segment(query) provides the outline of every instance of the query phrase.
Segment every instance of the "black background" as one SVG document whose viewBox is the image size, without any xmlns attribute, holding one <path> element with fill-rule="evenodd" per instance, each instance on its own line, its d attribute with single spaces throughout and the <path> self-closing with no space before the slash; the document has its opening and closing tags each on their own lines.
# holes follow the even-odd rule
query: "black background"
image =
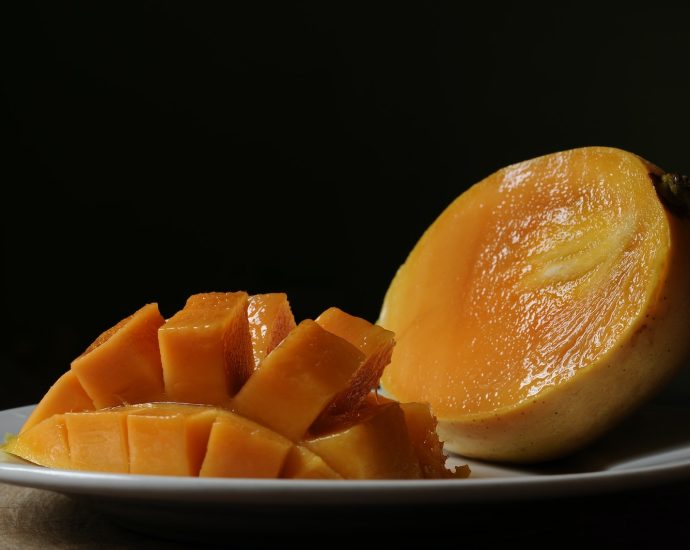
<svg viewBox="0 0 690 550">
<path fill-rule="evenodd" d="M 198 3 L 23 2 L 0 6 L 0 190 L 2 252 L 0 409 L 34 403 L 98 334 L 145 303 L 157 300 L 165 316 L 173 314 L 191 293 L 214 290 L 287 291 L 297 318 L 313 317 L 331 304 L 374 321 L 390 279 L 422 232 L 452 199 L 473 183 L 505 165 L 555 151 L 586 145 L 609 145 L 631 150 L 670 170 L 690 173 L 690 70 L 690 9 L 570 4 L 536 9 L 465 3 L 369 4 L 227 2 L 221 7 Z M 471 548 L 529 540 L 530 544 L 569 547 L 592 539 L 638 548 L 687 538 L 688 483 L 599 498 L 511 501 L 495 505 L 395 510 L 352 510 L 343 514 L 338 537 L 360 523 L 377 527 L 380 538 L 358 540 L 409 547 L 462 545 Z M 640 440 L 657 431 L 683 435 L 688 409 L 683 416 L 650 425 Z M 690 368 L 668 391 L 685 404 L 690 388 Z"/>
<path fill-rule="evenodd" d="M 157 300 L 164 315 L 172 315 L 191 293 L 214 290 L 287 291 L 297 318 L 313 317 L 331 304 L 375 321 L 387 284 L 418 237 L 449 201 L 473 183 L 504 165 L 558 150 L 594 144 L 627 148 L 671 170 L 690 172 L 688 129 L 690 121 L 688 13 L 684 10 L 586 7 L 579 4 L 535 10 L 419 3 L 414 7 L 241 3 L 218 6 L 141 2 L 125 8 L 120 3 L 26 3 L 0 17 L 2 48 L 0 126 L 7 139 L 2 148 L 2 370 L 0 409 L 37 401 L 51 383 L 98 334 L 145 303 Z"/>
</svg>

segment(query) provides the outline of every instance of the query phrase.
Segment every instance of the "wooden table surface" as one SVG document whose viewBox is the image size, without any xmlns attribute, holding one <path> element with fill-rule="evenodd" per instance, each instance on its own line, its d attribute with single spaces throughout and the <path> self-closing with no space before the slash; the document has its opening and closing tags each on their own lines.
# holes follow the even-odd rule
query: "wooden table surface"
<svg viewBox="0 0 690 550">
<path fill-rule="evenodd" d="M 326 548 L 343 544 L 356 548 L 470 548 L 497 547 L 526 542 L 532 547 L 571 547 L 594 543 L 633 548 L 655 547 L 671 544 L 687 547 L 690 543 L 690 481 L 640 490 L 577 498 L 506 502 L 498 504 L 457 505 L 414 507 L 354 507 L 328 511 L 304 508 L 301 514 L 323 514 L 322 527 L 276 533 L 270 526 L 241 533 L 234 528 L 209 538 L 207 532 L 198 534 L 211 547 L 254 548 Z M 51 492 L 0 484 L 0 548 L 21 550 L 48 549 L 191 548 L 200 546 L 189 542 L 175 542 L 136 533 L 119 526 L 95 510 L 92 503 Z"/>
</svg>

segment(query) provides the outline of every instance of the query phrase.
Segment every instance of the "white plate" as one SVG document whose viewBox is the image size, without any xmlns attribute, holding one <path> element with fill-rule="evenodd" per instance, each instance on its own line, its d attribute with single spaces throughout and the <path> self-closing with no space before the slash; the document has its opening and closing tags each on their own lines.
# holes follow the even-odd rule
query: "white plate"
<svg viewBox="0 0 690 550">
<path fill-rule="evenodd" d="M 347 481 L 310 480 L 209 479 L 161 476 L 124 475 L 80 472 L 43 468 L 0 452 L 0 481 L 75 495 L 91 495 L 101 503 L 111 499 L 135 502 L 198 503 L 214 503 L 234 505 L 269 504 L 273 506 L 299 504 L 324 505 L 470 502 L 566 496 L 646 486 L 690 477 L 690 409 L 684 405 L 670 406 L 657 403 L 649 405 L 596 445 L 570 459 L 540 467 L 505 467 L 450 457 L 450 463 L 469 463 L 472 470 L 471 478 L 464 480 Z M 0 434 L 17 432 L 34 406 L 0 411 Z"/>
<path fill-rule="evenodd" d="M 78 498 L 131 529 L 167 538 L 214 542 L 225 540 L 228 534 L 254 541 L 258 532 L 282 541 L 286 534 L 349 532 L 382 521 L 421 521 L 416 514 L 409 520 L 400 520 L 397 510 L 419 509 L 432 514 L 461 509 L 464 522 L 486 523 L 484 503 L 502 504 L 514 513 L 516 502 L 537 498 L 560 498 L 575 495 L 593 495 L 615 490 L 645 487 L 690 478 L 690 409 L 684 400 L 675 406 L 657 402 L 648 405 L 597 444 L 568 459 L 537 467 L 505 467 L 451 457 L 449 463 L 469 463 L 472 470 L 471 478 L 463 480 L 349 481 L 305 480 L 214 479 L 91 473 L 42 468 L 0 452 L 0 482 L 60 492 Z M 17 432 L 34 406 L 0 411 L 0 434 Z M 362 513 L 363 506 L 379 506 L 377 513 Z"/>
</svg>

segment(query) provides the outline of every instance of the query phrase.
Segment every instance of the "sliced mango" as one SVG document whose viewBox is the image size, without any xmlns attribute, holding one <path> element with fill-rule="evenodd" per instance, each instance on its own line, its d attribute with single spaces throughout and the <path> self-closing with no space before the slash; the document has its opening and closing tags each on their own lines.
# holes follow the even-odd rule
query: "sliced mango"
<svg viewBox="0 0 690 550">
<path fill-rule="evenodd" d="M 259 294 L 250 296 L 248 304 L 248 315 L 249 327 L 252 340 L 252 346 L 254 361 L 254 369 L 258 368 L 264 359 L 289 333 L 296 325 L 287 297 L 286 293 L 272 293 L 268 294 Z"/>
<path fill-rule="evenodd" d="M 11 437 L 1 450 L 20 457 L 31 462 L 47 467 L 68 469 L 72 468 L 67 432 L 64 415 L 56 414 L 41 421 L 19 435 Z"/>
<path fill-rule="evenodd" d="M 277 348 L 272 351 L 234 399 L 233 406 L 235 411 L 268 427 L 294 441 L 299 440 L 333 397 L 347 386 L 352 376 L 364 360 L 364 355 L 348 342 L 323 329 L 315 321 L 305 320 L 294 329 Z"/>
<path fill-rule="evenodd" d="M 92 399 L 88 395 L 83 388 L 74 371 L 70 370 L 64 374 L 54 383 L 35 408 L 22 427 L 20 433 L 29 429 L 46 419 L 58 413 L 87 411 L 95 409 Z"/>
<path fill-rule="evenodd" d="M 284 437 L 252 421 L 225 410 L 208 406 L 171 403 L 151 403 L 86 412 L 54 415 L 8 441 L 3 450 L 29 461 L 46 466 L 100 472 L 213 477 L 278 477 L 293 443 Z"/>
<path fill-rule="evenodd" d="M 342 476 L 334 470 L 319 456 L 305 447 L 300 445 L 296 445 L 291 448 L 286 460 L 280 477 L 285 478 L 308 479 L 342 479 Z"/>
<path fill-rule="evenodd" d="M 160 354 L 158 344 L 158 329 L 164 322 L 156 304 L 148 304 L 98 337 L 83 354 L 73 361 L 71 367 L 83 388 L 97 409 L 131 403 L 138 403 L 160 400 L 163 394 L 163 383 Z"/>
<path fill-rule="evenodd" d="M 129 458 L 127 438 L 127 414 L 120 410 L 112 410 L 96 411 L 85 413 L 68 413 L 64 415 L 67 431 L 72 469 L 117 473 L 129 473 Z M 27 436 L 32 431 L 26 431 Z"/>
<path fill-rule="evenodd" d="M 336 395 L 311 428 L 314 433 L 322 433 L 336 426 L 347 424 L 357 413 L 372 390 L 378 387 L 379 381 L 386 365 L 390 362 L 395 343 L 394 333 L 361 318 L 350 315 L 333 306 L 319 316 L 315 321 L 324 329 L 348 341 L 365 355 L 365 360 L 355 372 L 347 386 Z"/>
<path fill-rule="evenodd" d="M 131 411 L 127 418 L 127 423 L 130 469 L 130 473 L 160 475 L 197 476 L 206 452 L 207 444 L 211 428 L 217 416 L 217 410 L 205 407 L 164 405 L 151 406 Z"/>
<path fill-rule="evenodd" d="M 201 477 L 264 478 L 274 478 L 278 477 L 286 457 L 294 443 L 284 437 L 252 421 L 229 412 L 219 414 L 211 430 L 206 454 L 199 475 Z"/>
<path fill-rule="evenodd" d="M 9 438 L 2 450 L 45 466 L 100 472 L 209 477 L 341 479 L 448 477 L 439 441 L 432 438 L 433 420 L 426 408 L 408 410 L 371 393 L 393 346 L 393 334 L 334 308 L 324 313 L 317 322 L 306 320 L 296 327 L 285 294 L 253 295 L 241 292 L 192 295 L 184 309 L 163 325 L 155 304 L 150 304 L 99 337 L 47 393 L 18 436 Z M 152 350 L 158 353 L 158 341 L 163 360 L 152 360 Z M 134 403 L 112 407 L 99 407 L 98 403 Z M 158 402 L 135 403 L 147 397 Z M 127 358 L 128 345 L 134 357 Z"/>
<path fill-rule="evenodd" d="M 160 329 L 158 334 L 165 387 L 166 398 L 170 401 L 227 406 L 230 398 L 253 369 L 253 361 L 247 316 L 248 296 L 245 292 L 229 293 L 210 293 L 194 295 L 189 298 L 184 308 L 167 321 Z"/>
<path fill-rule="evenodd" d="M 376 406 L 370 407 L 359 422 L 336 432 L 304 441 L 304 445 L 310 450 L 318 455 L 334 470 L 347 479 L 420 479 L 423 474 L 408 432 L 404 413 L 398 403 L 391 402 Z"/>
</svg>

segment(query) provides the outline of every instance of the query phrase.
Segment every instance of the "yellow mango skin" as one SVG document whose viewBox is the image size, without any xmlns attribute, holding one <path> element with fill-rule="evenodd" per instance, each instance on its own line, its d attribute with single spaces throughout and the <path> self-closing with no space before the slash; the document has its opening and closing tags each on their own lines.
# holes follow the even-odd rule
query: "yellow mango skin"
<svg viewBox="0 0 690 550">
<path fill-rule="evenodd" d="M 628 192 L 635 195 L 644 217 L 653 212 L 655 232 L 649 264 L 645 264 L 638 279 L 647 281 L 643 291 L 637 296 L 639 311 L 623 321 L 607 349 L 575 369 L 558 372 L 549 383 L 530 387 L 526 378 L 523 387 L 515 390 L 516 400 L 463 407 L 463 395 L 446 395 L 441 398 L 432 391 L 405 382 L 400 370 L 407 349 L 416 348 L 421 358 L 426 352 L 410 334 L 422 333 L 436 315 L 435 306 L 426 306 L 424 288 L 442 298 L 446 288 L 452 288 L 456 267 L 444 269 L 444 260 L 439 256 L 435 265 L 422 257 L 435 232 L 481 226 L 481 204 L 487 202 L 481 192 L 482 181 L 449 206 L 422 238 L 392 283 L 385 300 L 380 319 L 382 325 L 397 332 L 399 341 L 390 367 L 384 374 L 382 385 L 391 396 L 407 401 L 429 401 L 439 420 L 438 432 L 447 449 L 466 456 L 508 462 L 538 462 L 563 456 L 585 445 L 601 435 L 656 391 L 690 355 L 688 328 L 690 317 L 690 287 L 687 283 L 690 253 L 690 224 L 665 210 L 654 191 L 651 173 L 660 174 L 660 170 L 634 155 L 615 149 L 594 147 L 552 155 L 507 168 L 486 180 L 503 177 L 511 171 L 519 175 L 528 174 L 534 161 L 551 162 L 553 167 L 566 166 L 570 158 L 578 158 L 587 165 L 588 159 L 606 158 L 611 168 L 599 177 L 628 178 L 633 183 Z M 444 356 L 430 357 L 423 367 L 427 380 L 449 380 L 453 362 L 461 363 L 467 355 L 448 346 Z M 438 277 L 422 281 L 408 276 L 411 264 L 438 273 Z M 469 246 L 465 249 L 457 242 L 457 264 L 471 261 L 476 249 Z M 620 230 L 614 220 L 604 221 L 601 238 L 605 240 Z M 429 328 L 425 341 L 444 348 L 444 335 Z M 595 280 L 601 273 L 595 265 L 574 274 Z M 489 316 L 474 327 L 480 337 L 491 329 Z M 398 305 L 415 308 L 425 314 L 399 315 Z M 505 179 L 502 185 L 518 189 L 522 181 Z M 593 249 L 603 263 L 608 260 L 606 247 L 602 247 L 603 252 Z M 534 273 L 524 277 L 526 289 L 535 284 Z M 460 214 L 458 207 L 471 200 L 474 207 Z M 564 265 L 580 251 L 574 249 L 569 257 L 564 255 Z M 503 348 L 497 340 L 493 352 L 498 356 Z M 636 234 L 637 243 L 645 241 L 646 234 Z M 486 391 L 489 398 L 495 388 L 488 383 Z M 415 297 L 409 293 L 414 286 L 420 291 Z M 460 367 L 455 382 L 463 377 Z M 620 246 L 631 246 L 629 240 Z M 617 173 L 617 165 L 625 168 Z M 593 186 L 598 175 L 591 178 Z"/>
<path fill-rule="evenodd" d="M 304 446 L 319 456 L 334 470 L 347 479 L 418 479 L 422 477 L 420 466 L 409 436 L 403 411 L 398 403 L 391 402 L 371 408 L 364 417 L 356 424 L 333 433 L 303 441 Z"/>
</svg>

